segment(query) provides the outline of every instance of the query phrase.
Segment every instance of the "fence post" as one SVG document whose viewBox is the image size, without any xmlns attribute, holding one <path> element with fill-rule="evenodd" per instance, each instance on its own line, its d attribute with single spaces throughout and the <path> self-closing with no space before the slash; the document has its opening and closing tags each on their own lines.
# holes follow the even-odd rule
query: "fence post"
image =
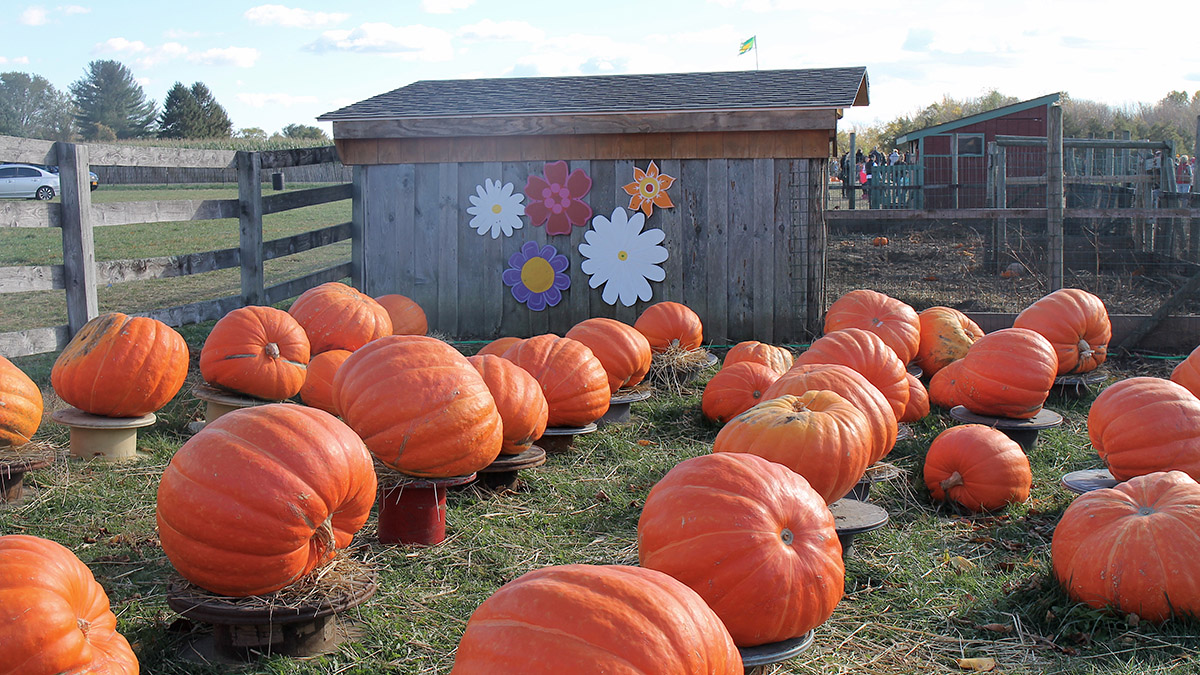
<svg viewBox="0 0 1200 675">
<path fill-rule="evenodd" d="M 1047 129 L 1047 244 L 1048 266 L 1048 291 L 1052 292 L 1063 288 L 1064 265 L 1063 254 L 1063 220 L 1065 204 L 1063 173 L 1063 124 L 1061 103 L 1049 104 L 1049 111 Z"/>
<path fill-rule="evenodd" d="M 98 315 L 94 240 L 91 216 L 89 165 L 87 146 L 56 142 L 56 150 L 60 178 L 62 242 L 64 266 L 64 276 L 69 332 L 72 336 L 88 321 Z"/>
<path fill-rule="evenodd" d="M 363 292 L 367 292 L 366 268 L 364 264 L 366 243 L 365 230 L 365 200 L 364 190 L 365 176 L 362 166 L 353 165 L 352 194 L 351 245 L 351 282 L 353 286 Z"/>
<path fill-rule="evenodd" d="M 806 329 L 809 336 L 813 338 L 820 335 L 824 319 L 825 305 L 827 225 L 825 214 L 819 195 L 824 172 L 811 170 L 816 166 L 816 160 L 809 160 L 808 180 L 802 188 L 808 192 L 805 196 L 807 207 L 806 258 L 803 262 L 808 271 L 808 286 L 806 299 L 805 316 Z"/>
<path fill-rule="evenodd" d="M 1189 220 L 1189 260 L 1200 263 L 1200 219 L 1193 216 Z M 1200 114 L 1196 119 L 1196 134 L 1192 159 L 1200 163 Z M 1189 194 L 1194 195 L 1200 192 L 1200 176 L 1193 170 L 1192 181 Z M 1189 206 L 1196 201 L 1196 197 L 1188 197 L 1183 206 Z"/>
<path fill-rule="evenodd" d="M 263 259 L 261 157 L 258 152 L 238 151 L 236 157 L 239 194 L 239 206 L 241 289 L 243 305 L 262 305 L 265 301 Z"/>
</svg>

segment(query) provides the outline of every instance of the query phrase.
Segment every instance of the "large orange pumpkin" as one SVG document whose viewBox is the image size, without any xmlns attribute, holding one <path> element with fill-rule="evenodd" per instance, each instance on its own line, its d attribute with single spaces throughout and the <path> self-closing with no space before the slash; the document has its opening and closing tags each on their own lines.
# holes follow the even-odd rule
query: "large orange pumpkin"
<svg viewBox="0 0 1200 675">
<path fill-rule="evenodd" d="M 826 390 L 835 392 L 847 400 L 866 416 L 870 432 L 870 456 L 868 464 L 872 464 L 887 455 L 895 445 L 898 433 L 897 418 L 887 400 L 877 388 L 858 372 L 847 366 L 836 364 L 798 364 L 778 379 L 764 394 L 764 399 L 771 399 L 786 394 L 799 396 L 808 391 Z"/>
<path fill-rule="evenodd" d="M 588 675 L 653 673 L 657 675 L 744 675 L 740 654 L 719 618 L 694 591 L 666 574 L 651 569 L 614 565 L 566 565 L 536 569 L 504 585 L 474 611 L 457 648 L 452 675 L 494 675 L 505 673 L 528 675 Z"/>
<path fill-rule="evenodd" d="M 289 585 L 334 555 L 336 549 L 346 547 L 368 518 L 377 491 L 372 459 L 358 436 L 341 421 L 322 410 L 291 404 L 270 404 L 233 411 L 208 424 L 175 453 L 160 482 L 157 500 L 157 522 L 162 548 L 178 572 L 194 584 L 220 595 L 243 596 L 269 593 Z"/>
<path fill-rule="evenodd" d="M 1111 338 L 1111 325 L 1107 311 L 1101 299 L 1086 291 L 1078 289 L 1060 289 L 1043 297 L 1020 313 L 1014 321 L 1013 327 L 1029 329 L 1037 332 L 1049 340 L 1055 350 L 1058 362 L 1057 374 L 1082 373 L 1092 371 L 1106 360 L 1108 344 Z"/>
<path fill-rule="evenodd" d="M 324 352 L 313 357 L 309 363 L 305 381 L 299 393 L 301 399 L 306 405 L 320 409 L 334 415 L 340 415 L 333 401 L 332 386 L 337 370 L 352 353 L 346 350 L 335 349 Z"/>
<path fill-rule="evenodd" d="M 1071 598 L 1095 608 L 1115 607 L 1119 612 L 1157 623 L 1174 617 L 1200 617 L 1200 558 L 1191 544 L 1200 539 L 1200 484 L 1180 471 L 1153 473 L 1133 478 L 1110 489 L 1099 489 L 1079 496 L 1066 508 L 1054 532 L 1051 551 L 1054 574 Z"/>
<path fill-rule="evenodd" d="M 277 401 L 289 398 L 297 394 L 305 382 L 307 366 L 310 359 L 308 338 L 300 324 L 288 313 L 272 307 L 248 306 L 230 311 L 214 325 L 202 348 L 199 363 L 202 377 L 209 383 L 254 397 Z"/>
<path fill-rule="evenodd" d="M 507 350 L 504 357 L 529 372 L 540 384 L 549 407 L 548 426 L 573 428 L 585 426 L 597 420 L 607 412 L 611 398 L 608 376 L 602 364 L 585 345 L 575 340 L 551 334 L 544 334 L 524 340 Z"/>
<path fill-rule="evenodd" d="M 905 410 L 898 421 L 905 423 L 916 422 L 926 417 L 930 412 L 930 402 L 927 389 L 917 377 L 909 373 L 906 378 L 909 385 L 909 399 Z"/>
<path fill-rule="evenodd" d="M 40 389 L 28 376 L 9 360 L 0 355 L 0 447 L 23 445 L 29 441 L 40 425 L 43 412 L 43 399 Z"/>
<path fill-rule="evenodd" d="M 523 340 L 525 338 L 513 337 L 501 337 L 489 343 L 479 350 L 475 355 L 486 355 L 490 354 L 498 356 L 502 356 L 509 348 Z"/>
<path fill-rule="evenodd" d="M 493 397 L 502 420 L 503 438 L 501 454 L 519 454 L 529 449 L 536 440 L 541 437 L 547 426 L 548 406 L 540 385 L 536 379 L 522 368 L 502 357 L 488 354 L 471 356 L 467 359 L 481 375 Z"/>
<path fill-rule="evenodd" d="M 700 347 L 703 340 L 703 327 L 699 316 L 687 306 L 676 302 L 664 301 L 647 307 L 635 322 L 634 327 L 646 336 L 653 352 L 663 352 L 673 345 L 685 350 L 692 350 Z"/>
<path fill-rule="evenodd" d="M 424 477 L 446 477 L 467 475 L 487 466 L 499 455 L 502 445 L 502 420 L 486 383 L 466 358 L 445 342 L 425 336 L 389 336 L 375 340 L 350 356 L 337 371 L 333 385 L 334 404 L 348 424 L 360 435 L 372 453 L 384 464 L 406 474 Z"/>
<path fill-rule="evenodd" d="M 997 510 L 1011 504 L 1023 502 L 1029 497 L 1032 481 L 1031 469 L 1027 456 L 1019 445 L 999 430 L 979 424 L 967 424 L 949 428 L 938 435 L 931 444 L 925 458 L 923 470 L 924 481 L 934 501 L 953 502 L 973 512 Z"/>
<path fill-rule="evenodd" d="M 728 351 L 723 362 L 723 368 L 738 362 L 748 361 L 762 364 L 781 374 L 785 373 L 794 363 L 794 354 L 785 348 L 767 344 L 757 341 L 744 341 L 737 344 Z"/>
<path fill-rule="evenodd" d="M 297 298 L 288 311 L 303 327 L 309 338 L 311 353 L 316 354 L 332 349 L 356 350 L 372 340 L 392 334 L 391 320 L 386 309 L 371 297 L 345 284 L 338 282 L 329 282 L 307 290 Z"/>
<path fill-rule="evenodd" d="M 1056 377 L 1057 361 L 1053 346 L 1037 332 L 1011 327 L 988 334 L 973 344 L 964 358 L 942 369 L 932 378 L 929 393 L 933 402 L 944 407 L 962 405 L 975 414 L 989 416 L 1022 419 L 1031 418 L 1041 410 Z"/>
<path fill-rule="evenodd" d="M 115 418 L 138 417 L 158 410 L 174 397 L 186 379 L 189 355 L 187 344 L 179 333 L 160 321 L 144 317 L 132 317 L 118 313 L 102 314 L 85 324 L 61 353 L 52 368 L 51 383 L 58 395 L 69 404 L 88 413 Z"/>
<path fill-rule="evenodd" d="M 56 542 L 28 535 L 0 535 L 0 643 L 3 647 L 3 657 L 0 661 L 0 675 L 48 675 L 82 673 L 93 675 L 138 675 L 139 663 L 128 642 L 116 629 L 116 619 L 104 590 L 87 567 L 69 550 Z"/>
<path fill-rule="evenodd" d="M 1182 471 L 1194 477 L 1200 476 L 1200 401 L 1185 388 L 1169 380 L 1147 377 L 1136 377 L 1120 381 L 1103 390 L 1092 403 L 1088 416 L 1088 431 L 1091 443 L 1116 480 L 1127 480 L 1136 476 L 1163 471 Z"/>
<path fill-rule="evenodd" d="M 726 366 L 710 379 L 703 392 L 701 403 L 702 414 L 709 420 L 718 423 L 724 423 L 764 400 L 764 393 L 779 377 L 779 373 L 765 365 L 750 361 L 739 361 Z"/>
<path fill-rule="evenodd" d="M 392 334 L 399 335 L 425 335 L 428 330 L 427 318 L 423 309 L 414 301 L 405 296 L 397 294 L 389 294 L 374 298 L 386 310 L 392 325 Z"/>
<path fill-rule="evenodd" d="M 859 289 L 846 293 L 831 304 L 826 313 L 824 328 L 826 334 L 848 328 L 860 328 L 879 336 L 888 347 L 892 349 L 903 365 L 911 361 L 917 354 L 920 341 L 921 329 L 917 314 L 911 306 L 885 294 L 867 289 Z"/>
<path fill-rule="evenodd" d="M 638 553 L 640 566 L 665 572 L 695 590 L 719 616 L 738 646 L 746 647 L 796 638 L 828 620 L 844 593 L 844 567 L 833 516 L 824 501 L 801 476 L 781 465 L 747 453 L 721 453 L 691 458 L 676 465 L 649 492 L 638 523 Z"/>
<path fill-rule="evenodd" d="M 713 443 L 713 452 L 746 452 L 782 464 L 804 477 L 828 504 L 846 495 L 862 476 L 870 461 L 871 439 L 866 416 L 843 397 L 831 391 L 809 391 L 800 396 L 784 395 L 761 403 L 731 420 L 720 430 Z"/>
<path fill-rule="evenodd" d="M 888 346 L 875 334 L 859 328 L 846 328 L 825 335 L 815 341 L 796 360 L 796 364 L 815 364 L 820 363 L 845 365 L 859 372 L 878 389 L 887 399 L 896 417 L 901 417 L 907 404 L 909 387 L 904 364 Z"/>
<path fill-rule="evenodd" d="M 1181 362 L 1172 370 L 1170 377 L 1172 381 L 1188 389 L 1193 395 L 1200 396 L 1200 347 L 1197 347 Z"/>
<path fill-rule="evenodd" d="M 607 372 L 610 392 L 614 393 L 622 387 L 631 387 L 640 383 L 649 371 L 652 354 L 648 340 L 641 332 L 629 325 L 613 319 L 603 318 L 591 318 L 578 323 L 566 333 L 565 338 L 577 340 L 589 348 Z"/>
<path fill-rule="evenodd" d="M 959 310 L 942 306 L 934 306 L 919 312 L 920 340 L 915 360 L 926 376 L 931 377 L 944 367 L 966 355 L 970 346 L 984 335 L 982 329 L 972 320 Z"/>
</svg>

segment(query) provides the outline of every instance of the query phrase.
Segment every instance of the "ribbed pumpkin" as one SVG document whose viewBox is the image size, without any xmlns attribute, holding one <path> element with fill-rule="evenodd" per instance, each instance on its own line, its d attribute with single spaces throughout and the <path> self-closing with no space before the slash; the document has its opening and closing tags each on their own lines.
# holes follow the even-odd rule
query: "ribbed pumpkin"
<svg viewBox="0 0 1200 675">
<path fill-rule="evenodd" d="M 745 453 L 722 453 L 691 458 L 676 465 L 649 492 L 638 523 L 638 553 L 640 566 L 665 572 L 695 590 L 718 615 L 739 647 L 748 647 L 798 637 L 828 620 L 843 595 L 845 572 L 833 516 L 824 501 L 802 477 L 782 465 Z"/>
<path fill-rule="evenodd" d="M 676 302 L 664 301 L 647 307 L 635 322 L 634 327 L 646 337 L 653 352 L 663 352 L 673 345 L 685 350 L 692 350 L 700 347 L 703 341 L 703 327 L 699 316 L 687 306 Z"/>
<path fill-rule="evenodd" d="M 488 354 L 471 356 L 467 359 L 481 375 L 493 397 L 502 420 L 503 438 L 501 454 L 519 454 L 529 449 L 536 440 L 541 437 L 547 426 L 548 406 L 540 385 L 536 379 L 522 368 L 502 357 Z"/>
<path fill-rule="evenodd" d="M 1080 495 L 1065 510 L 1054 532 L 1051 550 L 1054 574 L 1071 598 L 1098 609 L 1111 606 L 1154 623 L 1177 617 L 1200 617 L 1200 560 L 1193 543 L 1200 539 L 1200 485 L 1185 473 L 1174 471 L 1153 473 L 1128 480 L 1110 489 L 1100 489 Z"/>
<path fill-rule="evenodd" d="M 0 665 L 0 675 L 47 675 L 85 673 L 92 675 L 136 675 L 139 671 L 138 661 L 128 642 L 116 629 L 116 619 L 104 589 L 96 582 L 91 570 L 69 550 L 56 542 L 28 535 L 0 535 L 0 643 L 4 650 Z"/>
<path fill-rule="evenodd" d="M 494 461 L 502 448 L 502 420 L 486 383 L 466 358 L 445 342 L 425 336 L 388 336 L 376 340 L 351 355 L 338 370 L 333 383 L 333 402 L 345 421 L 358 433 L 372 453 L 384 464 L 406 474 L 423 477 L 447 477 L 470 474 Z"/>
<path fill-rule="evenodd" d="M 157 500 L 158 531 L 163 550 L 179 573 L 194 584 L 220 595 L 243 596 L 269 593 L 289 585 L 334 555 L 336 549 L 346 547 L 367 519 L 375 499 L 376 481 L 371 458 L 359 437 L 340 420 L 318 409 L 290 404 L 271 404 L 232 411 L 207 424 L 175 453 L 160 482 Z"/>
<path fill-rule="evenodd" d="M 551 334 L 544 334 L 527 339 L 513 346 L 503 356 L 528 372 L 540 383 L 549 408 L 548 426 L 573 428 L 585 426 L 597 420 L 607 412 L 611 397 L 607 374 L 600 362 L 585 345 L 575 340 Z"/>
<path fill-rule="evenodd" d="M 770 368 L 780 374 L 784 373 L 794 365 L 794 355 L 785 348 L 767 344 L 757 341 L 744 341 L 737 344 L 728 351 L 723 362 L 723 367 L 727 367 L 735 363 L 746 361 L 759 363 Z"/>
<path fill-rule="evenodd" d="M 935 501 L 953 502 L 972 512 L 993 511 L 1011 504 L 1024 502 L 1029 497 L 1032 481 L 1031 469 L 1027 456 L 1018 444 L 999 430 L 979 424 L 967 424 L 949 428 L 938 435 L 931 444 L 925 458 L 923 473 L 925 483 Z"/>
<path fill-rule="evenodd" d="M 976 323 L 959 310 L 942 306 L 934 306 L 919 312 L 920 340 L 915 360 L 927 377 L 931 377 L 943 368 L 966 355 L 969 348 L 974 342 L 983 337 L 984 333 Z"/>
<path fill-rule="evenodd" d="M 946 407 L 962 405 L 977 415 L 1022 419 L 1034 417 L 1042 408 L 1056 377 L 1057 362 L 1054 350 L 1050 343 L 1038 333 L 1027 329 L 1011 328 L 989 333 L 973 344 L 965 357 L 940 370 L 931 380 L 930 397 L 933 403 Z"/>
<path fill-rule="evenodd" d="M 299 296 L 288 311 L 303 327 L 309 339 L 311 354 L 316 354 L 333 349 L 356 350 L 372 340 L 392 334 L 392 325 L 387 310 L 372 298 L 345 284 L 338 282 L 329 282 L 307 290 Z"/>
<path fill-rule="evenodd" d="M 525 338 L 513 337 L 501 337 L 489 343 L 479 350 L 475 355 L 486 355 L 490 354 L 498 356 L 502 356 L 511 347 Z"/>
<path fill-rule="evenodd" d="M 713 452 L 741 452 L 753 454 L 784 465 L 805 478 L 828 504 L 845 496 L 861 477 L 870 462 L 871 440 L 866 416 L 843 397 L 831 391 L 809 391 L 800 396 L 784 395 L 759 404 L 728 422 L 713 440 Z"/>
<path fill-rule="evenodd" d="M 917 354 L 920 341 L 921 329 L 917 314 L 911 306 L 885 294 L 867 289 L 859 289 L 846 293 L 829 306 L 825 317 L 824 332 L 828 334 L 848 328 L 859 328 L 877 335 L 896 355 L 903 365 L 909 363 Z"/>
<path fill-rule="evenodd" d="M 1034 330 L 1049 340 L 1055 350 L 1058 362 L 1057 374 L 1084 373 L 1093 370 L 1106 360 L 1108 344 L 1111 338 L 1111 325 L 1107 311 L 1101 299 L 1086 291 L 1078 289 L 1060 289 L 1045 296 L 1028 307 L 1015 318 L 1013 327 Z"/>
<path fill-rule="evenodd" d="M 428 328 L 427 318 L 424 311 L 416 302 L 405 296 L 397 294 L 387 294 L 374 298 L 386 310 L 392 325 L 392 334 L 399 335 L 426 335 Z"/>
<path fill-rule="evenodd" d="M 0 355 L 0 447 L 23 445 L 29 441 L 40 425 L 43 412 L 43 399 L 40 389 L 28 376 L 9 360 Z"/>
<path fill-rule="evenodd" d="M 474 611 L 457 648 L 452 675 L 497 675 L 507 673 L 526 675 L 588 675 L 653 673 L 657 675 L 744 675 L 741 655 L 718 617 L 693 590 L 667 575 L 651 569 L 614 565 L 566 565 L 536 569 L 504 585 Z"/>
<path fill-rule="evenodd" d="M 818 363 L 846 365 L 860 373 L 878 389 L 888 401 L 897 419 L 902 415 L 908 400 L 908 385 L 904 363 L 896 355 L 877 335 L 858 328 L 846 328 L 825 335 L 813 342 L 810 347 L 796 359 L 796 364 L 814 364 Z"/>
<path fill-rule="evenodd" d="M 1170 376 L 1170 380 L 1186 388 L 1194 395 L 1200 396 L 1200 346 L 1190 353 L 1188 357 L 1174 368 Z"/>
<path fill-rule="evenodd" d="M 765 391 L 780 377 L 776 371 L 760 363 L 749 361 L 742 361 L 730 364 L 723 368 L 708 381 L 703 393 L 701 403 L 702 414 L 709 420 L 718 423 L 724 423 L 763 401 Z"/>
<path fill-rule="evenodd" d="M 69 404 L 88 413 L 115 418 L 138 417 L 158 410 L 173 398 L 186 380 L 189 356 L 188 347 L 181 335 L 162 322 L 147 317 L 131 317 L 118 312 L 98 316 L 85 324 L 57 358 L 51 373 L 52 386 L 61 398 Z"/>
<path fill-rule="evenodd" d="M 652 354 L 649 343 L 641 332 L 629 325 L 613 319 L 603 318 L 591 318 L 578 323 L 567 332 L 565 337 L 576 340 L 588 347 L 603 366 L 607 374 L 610 392 L 615 393 L 619 388 L 635 386 L 643 380 L 650 368 Z"/>
<path fill-rule="evenodd" d="M 1115 478 L 1120 481 L 1146 474 L 1163 471 L 1182 471 L 1193 477 L 1200 476 L 1200 401 L 1185 388 L 1169 380 L 1147 377 L 1136 377 L 1120 381 L 1103 390 L 1092 403 L 1088 416 L 1088 433 L 1092 444 Z"/>
<path fill-rule="evenodd" d="M 307 366 L 310 360 L 309 343 L 304 330 L 292 316 L 282 310 L 264 306 L 247 306 L 230 311 L 214 325 L 202 348 L 199 363 L 202 377 L 211 384 L 254 397 L 276 401 L 287 399 L 297 394 L 305 382 Z"/>
<path fill-rule="evenodd" d="M 878 389 L 859 373 L 847 366 L 836 364 L 798 364 L 778 379 L 764 394 L 764 399 L 771 399 L 786 394 L 799 396 L 808 391 L 828 390 L 839 394 L 866 416 L 870 431 L 870 457 L 868 465 L 877 461 L 888 454 L 895 445 L 898 432 L 897 418 L 887 400 Z"/>
<path fill-rule="evenodd" d="M 327 351 L 312 357 L 308 367 L 305 381 L 299 393 L 303 404 L 323 410 L 331 414 L 341 416 L 333 400 L 332 386 L 337 370 L 352 353 L 346 350 L 335 349 Z"/>
<path fill-rule="evenodd" d="M 906 376 L 909 386 L 909 399 L 904 412 L 899 421 L 904 423 L 917 422 L 930 414 L 930 404 L 928 392 L 922 382 L 910 373 Z"/>
</svg>

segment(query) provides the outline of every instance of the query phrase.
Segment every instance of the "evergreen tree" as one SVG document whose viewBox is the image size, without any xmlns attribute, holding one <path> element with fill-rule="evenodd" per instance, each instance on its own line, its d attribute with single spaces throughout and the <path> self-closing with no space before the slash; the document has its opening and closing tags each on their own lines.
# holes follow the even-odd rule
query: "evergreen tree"
<svg viewBox="0 0 1200 675">
<path fill-rule="evenodd" d="M 197 82 L 192 85 L 191 92 L 201 111 L 200 138 L 227 138 L 231 136 L 233 125 L 227 114 L 226 110 L 216 101 L 208 87 L 201 82 Z"/>
<path fill-rule="evenodd" d="M 203 124 L 202 110 L 191 90 L 183 86 L 180 82 L 176 82 L 168 92 L 163 105 L 163 109 L 158 121 L 160 137 L 181 139 L 203 137 L 197 133 Z"/>
<path fill-rule="evenodd" d="M 122 64 L 113 60 L 99 60 L 90 62 L 84 76 L 69 87 L 77 109 L 76 118 L 85 139 L 96 139 L 98 126 L 102 125 L 112 130 L 118 138 L 138 138 L 150 135 L 157 116 L 156 103 L 152 100 L 147 101 L 141 87 L 134 79 L 130 70 Z"/>
<path fill-rule="evenodd" d="M 74 111 L 70 99 L 42 76 L 16 72 L 0 73 L 0 134 L 13 136 L 51 140 L 69 140 L 73 132 Z"/>
</svg>

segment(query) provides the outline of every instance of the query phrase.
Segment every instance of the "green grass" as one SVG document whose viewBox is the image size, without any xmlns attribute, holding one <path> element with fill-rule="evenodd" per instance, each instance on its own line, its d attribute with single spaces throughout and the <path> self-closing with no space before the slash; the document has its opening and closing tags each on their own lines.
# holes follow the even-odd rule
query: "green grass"
<svg viewBox="0 0 1200 675">
<path fill-rule="evenodd" d="M 830 620 L 818 630 L 815 646 L 797 659 L 768 673 L 954 673 L 958 656 L 991 656 L 1003 673 L 1194 673 L 1200 635 L 1196 621 L 1132 625 L 1124 618 L 1069 602 L 1049 573 L 1049 544 L 1054 526 L 1071 497 L 1057 485 L 1063 472 L 1100 465 L 1086 438 L 1085 419 L 1089 400 L 1053 398 L 1048 405 L 1066 416 L 1064 427 L 1043 434 L 1032 454 L 1034 485 L 1031 501 L 997 514 L 963 517 L 931 504 L 920 478 L 924 453 L 933 437 L 953 422 L 939 413 L 915 425 L 917 439 L 900 443 L 887 459 L 907 472 L 906 478 L 876 486 L 871 498 L 892 514 L 888 527 L 859 537 L 846 567 L 845 597 Z M 577 450 L 550 458 L 545 466 L 522 473 L 522 486 L 515 494 L 497 495 L 470 488 L 453 490 L 448 501 L 448 540 L 435 548 L 378 545 L 373 519 L 360 534 L 353 553 L 378 569 L 379 589 L 376 597 L 349 614 L 358 636 L 329 656 L 307 660 L 268 657 L 234 672 L 255 673 L 447 673 L 452 665 L 455 646 L 473 609 L 502 584 L 534 568 L 565 563 L 636 564 L 636 522 L 648 490 L 678 461 L 708 452 L 717 430 L 700 419 L 700 382 L 679 396 L 662 394 L 634 406 L 633 421 L 579 438 Z M 140 438 L 153 457 L 133 465 L 115 466 L 65 461 L 31 475 L 39 490 L 25 505 L 0 510 L 0 533 L 27 533 L 50 538 L 71 548 L 89 564 L 110 595 L 122 631 L 134 645 L 145 673 L 225 673 L 229 667 L 210 668 L 178 659 L 176 653 L 193 634 L 179 627 L 163 599 L 172 570 L 155 536 L 154 503 L 158 478 L 172 454 L 186 439 L 185 423 L 200 416 L 200 405 L 184 389 Z M 43 384 L 52 409 L 56 404 L 46 384 L 48 357 L 32 357 L 18 363 Z M 1127 362 L 1108 365 L 1113 372 L 1163 375 L 1165 364 Z M 68 439 L 61 428 L 47 421 L 38 437 L 62 445 Z M 194 351 L 202 344 L 208 325 L 183 331 Z"/>
</svg>

